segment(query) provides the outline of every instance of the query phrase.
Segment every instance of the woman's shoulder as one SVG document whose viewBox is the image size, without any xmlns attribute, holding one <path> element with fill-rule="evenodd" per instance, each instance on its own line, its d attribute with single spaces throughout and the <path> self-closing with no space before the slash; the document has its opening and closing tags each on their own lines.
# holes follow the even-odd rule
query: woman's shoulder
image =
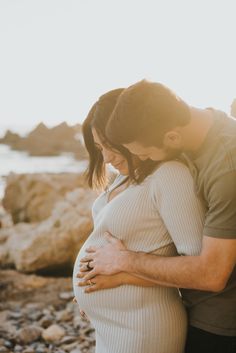
<svg viewBox="0 0 236 353">
<path fill-rule="evenodd" d="M 158 167 L 153 173 L 150 177 L 150 187 L 159 187 L 162 185 L 163 187 L 167 185 L 172 185 L 170 186 L 175 187 L 179 185 L 184 181 L 184 183 L 191 185 L 193 184 L 193 179 L 189 170 L 187 166 L 182 162 L 178 160 L 170 160 L 172 161 L 168 161 L 164 162 L 160 165 Z"/>
<path fill-rule="evenodd" d="M 189 174 L 190 173 L 188 168 L 182 161 L 176 160 L 169 160 L 171 161 L 166 161 L 160 164 L 157 169 L 153 172 L 152 177 L 161 176 L 171 173 L 185 173 Z"/>
</svg>

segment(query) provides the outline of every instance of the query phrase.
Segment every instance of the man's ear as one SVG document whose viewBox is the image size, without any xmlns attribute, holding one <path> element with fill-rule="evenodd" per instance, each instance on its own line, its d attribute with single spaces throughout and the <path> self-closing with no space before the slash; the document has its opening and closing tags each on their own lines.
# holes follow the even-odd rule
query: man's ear
<svg viewBox="0 0 236 353">
<path fill-rule="evenodd" d="M 165 147 L 176 148 L 181 148 L 182 144 L 182 137 L 180 133 L 176 131 L 172 130 L 170 131 L 169 131 L 164 135 L 163 144 Z"/>
</svg>

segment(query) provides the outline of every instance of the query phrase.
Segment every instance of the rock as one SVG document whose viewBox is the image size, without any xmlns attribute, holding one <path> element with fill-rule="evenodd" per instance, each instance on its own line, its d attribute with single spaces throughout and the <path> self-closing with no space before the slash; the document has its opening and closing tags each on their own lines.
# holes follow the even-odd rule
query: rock
<svg viewBox="0 0 236 353">
<path fill-rule="evenodd" d="M 87 154 L 83 145 L 80 138 L 78 138 L 78 134 L 81 134 L 81 128 L 79 125 L 73 126 L 69 126 L 64 122 L 52 128 L 47 128 L 42 122 L 32 131 L 27 136 L 22 138 L 18 135 L 8 131 L 2 139 L 0 139 L 0 143 L 4 143 L 10 145 L 13 149 L 17 150 L 28 151 L 30 155 L 39 156 L 58 155 L 63 152 L 67 152 L 76 153 L 80 159 L 86 158 Z"/>
<path fill-rule="evenodd" d="M 17 311 L 16 312 L 12 312 L 9 314 L 9 318 L 11 319 L 18 320 L 21 318 L 22 318 L 22 313 Z"/>
<path fill-rule="evenodd" d="M 12 227 L 0 230 L 0 237 L 5 238 L 5 242 L 0 243 L 0 265 L 10 265 L 14 264 L 19 271 L 32 272 L 42 269 L 57 268 L 64 266 L 72 267 L 78 252 L 84 242 L 92 230 L 91 206 L 95 198 L 95 193 L 86 189 L 78 188 L 66 194 L 64 200 L 57 203 L 53 209 L 51 216 L 47 219 L 38 224 L 36 223 L 32 224 L 20 223 Z"/>
<path fill-rule="evenodd" d="M 7 348 L 9 349 L 13 347 L 13 343 L 11 341 L 5 340 L 4 339 L 4 344 L 3 345 Z"/>
<path fill-rule="evenodd" d="M 29 347 L 25 349 L 25 351 L 24 349 L 22 353 L 35 353 L 35 350 L 33 348 Z"/>
<path fill-rule="evenodd" d="M 16 134 L 18 133 L 13 133 L 9 130 L 7 130 L 4 137 L 0 139 L 0 143 L 4 144 L 13 145 L 19 142 L 21 139 L 20 135 Z"/>
<path fill-rule="evenodd" d="M 6 211 L 3 207 L 1 203 L 0 206 L 0 229 L 3 228 L 12 227 L 13 225 L 13 223 L 11 215 L 8 213 Z M 1 244 L 2 240 L 0 237 L 0 242 Z"/>
<path fill-rule="evenodd" d="M 231 116 L 235 118 L 236 118 L 236 98 L 235 98 L 232 103 L 231 106 Z"/>
<path fill-rule="evenodd" d="M 47 328 L 53 324 L 53 317 L 51 316 L 45 316 L 39 321 L 39 325 L 43 328 L 45 329 Z"/>
<path fill-rule="evenodd" d="M 61 326 L 54 324 L 53 324 L 43 331 L 42 336 L 45 341 L 51 343 L 49 342 L 53 343 L 57 342 L 62 339 L 65 335 L 65 331 Z"/>
<path fill-rule="evenodd" d="M 83 352 L 79 349 L 81 348 L 77 348 L 73 349 L 70 353 L 81 353 Z"/>
<path fill-rule="evenodd" d="M 40 327 L 34 326 L 30 326 L 20 329 L 17 333 L 17 338 L 19 342 L 23 344 L 27 344 L 33 342 L 37 340 L 41 337 L 43 331 Z"/>
<path fill-rule="evenodd" d="M 15 352 L 22 353 L 68 353 L 76 349 L 82 353 L 88 352 L 93 353 L 95 341 L 94 331 L 91 327 L 89 322 L 85 322 L 79 315 L 79 306 L 66 300 L 59 298 L 59 293 L 70 293 L 72 289 L 72 283 L 71 278 L 56 278 L 44 277 L 33 275 L 28 275 L 11 270 L 0 270 L 0 283 L 3 284 L 0 293 L 0 300 L 2 304 L 2 311 L 0 311 L 0 347 L 3 347 L 9 353 Z M 31 343 L 25 344 L 18 337 L 22 335 L 25 337 L 26 330 L 36 326 L 42 332 L 48 331 L 39 328 L 40 321 L 47 318 L 45 317 L 50 317 L 52 323 L 48 329 L 56 326 L 59 329 L 60 335 L 54 335 L 55 331 L 50 333 L 50 341 L 43 340 L 42 336 L 37 340 Z M 31 315 L 34 311 L 36 313 L 40 310 L 43 316 L 37 324 L 33 320 Z M 55 325 L 59 315 L 62 319 L 68 313 L 70 317 L 70 321 L 64 321 L 59 324 Z M 77 328 L 73 325 L 75 317 L 77 320 Z M 17 332 L 13 327 L 18 327 Z M 10 315 L 15 312 L 18 315 Z"/>
<path fill-rule="evenodd" d="M 82 174 L 69 173 L 53 174 L 17 174 L 11 173 L 6 179 L 6 183 L 5 194 L 2 203 L 6 211 L 11 214 L 14 223 L 25 222 L 31 223 L 34 222 L 39 222 L 48 218 L 57 202 L 64 199 L 66 193 L 80 187 L 86 188 L 86 183 Z M 0 217 L 4 210 L 0 210 Z M 4 215 L 6 223 L 6 215 Z"/>
<path fill-rule="evenodd" d="M 10 350 L 6 347 L 1 346 L 3 347 L 1 347 L 0 345 L 0 353 L 8 353 L 9 351 Z"/>
<path fill-rule="evenodd" d="M 17 344 L 14 348 L 14 352 L 22 352 L 23 349 L 22 346 L 18 345 Z"/>
<path fill-rule="evenodd" d="M 77 337 L 73 336 L 65 336 L 65 338 L 64 336 L 60 342 L 60 344 L 70 344 L 75 342 L 76 340 L 77 342 Z"/>
<path fill-rule="evenodd" d="M 64 311 L 59 311 L 56 315 L 57 321 L 62 322 L 67 322 L 72 320 L 73 316 L 73 314 L 72 313 L 67 311 L 68 310 L 62 310 Z"/>
<path fill-rule="evenodd" d="M 69 291 L 71 292 L 61 292 L 59 295 L 60 299 L 66 300 L 69 301 L 67 300 L 71 300 L 74 298 L 74 294 L 73 291 Z"/>
<path fill-rule="evenodd" d="M 27 275 L 11 270 L 0 271 L 0 283 L 2 284 L 2 288 L 0 292 L 0 302 L 4 303 L 8 303 L 10 300 L 14 302 L 20 301 L 21 305 L 21 310 L 25 312 L 26 319 L 28 316 L 24 309 L 24 305 L 27 305 L 29 302 L 34 303 L 43 303 L 45 307 L 45 313 L 50 316 L 51 320 L 54 320 L 53 314 L 46 308 L 50 307 L 50 304 L 65 303 L 58 296 L 58 292 L 63 289 L 66 291 L 71 289 L 71 278 L 56 278 L 44 277 L 33 275 Z M 12 323 L 9 319 L 12 311 L 17 312 L 20 308 L 17 308 L 15 303 L 14 310 L 4 310 L 0 312 L 0 330 L 2 321 L 4 324 L 3 328 L 6 329 L 8 325 L 13 329 Z M 44 310 L 42 310 L 43 315 L 45 315 Z M 8 308 L 7 304 L 4 305 Z"/>
</svg>

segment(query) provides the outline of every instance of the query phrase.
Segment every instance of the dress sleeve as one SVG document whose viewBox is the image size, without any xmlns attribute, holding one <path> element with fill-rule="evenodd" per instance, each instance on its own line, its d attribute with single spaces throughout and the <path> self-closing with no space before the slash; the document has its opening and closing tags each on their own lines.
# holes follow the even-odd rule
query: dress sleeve
<svg viewBox="0 0 236 353">
<path fill-rule="evenodd" d="M 151 196 L 153 200 L 154 206 L 161 217 L 176 247 L 179 254 L 188 255 L 195 255 L 201 252 L 202 238 L 203 224 L 205 216 L 205 209 L 201 201 L 196 194 L 194 188 L 194 183 L 191 175 L 187 167 L 180 162 L 174 161 L 163 163 L 152 176 L 151 191 Z"/>
</svg>

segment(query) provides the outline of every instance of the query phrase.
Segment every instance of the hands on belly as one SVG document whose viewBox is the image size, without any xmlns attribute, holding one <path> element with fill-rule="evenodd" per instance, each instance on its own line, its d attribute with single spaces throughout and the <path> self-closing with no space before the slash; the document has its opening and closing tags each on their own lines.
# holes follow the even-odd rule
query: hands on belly
<svg viewBox="0 0 236 353">
<path fill-rule="evenodd" d="M 97 275 L 95 276 L 91 279 L 87 280 L 84 278 L 86 275 L 88 271 L 84 272 L 80 272 L 75 276 L 81 280 L 76 284 L 81 287 L 85 287 L 84 293 L 89 293 L 104 289 L 109 289 L 113 288 L 118 287 L 123 284 L 124 284 L 123 279 L 123 275 L 124 274 L 120 273 L 113 275 Z"/>
</svg>

